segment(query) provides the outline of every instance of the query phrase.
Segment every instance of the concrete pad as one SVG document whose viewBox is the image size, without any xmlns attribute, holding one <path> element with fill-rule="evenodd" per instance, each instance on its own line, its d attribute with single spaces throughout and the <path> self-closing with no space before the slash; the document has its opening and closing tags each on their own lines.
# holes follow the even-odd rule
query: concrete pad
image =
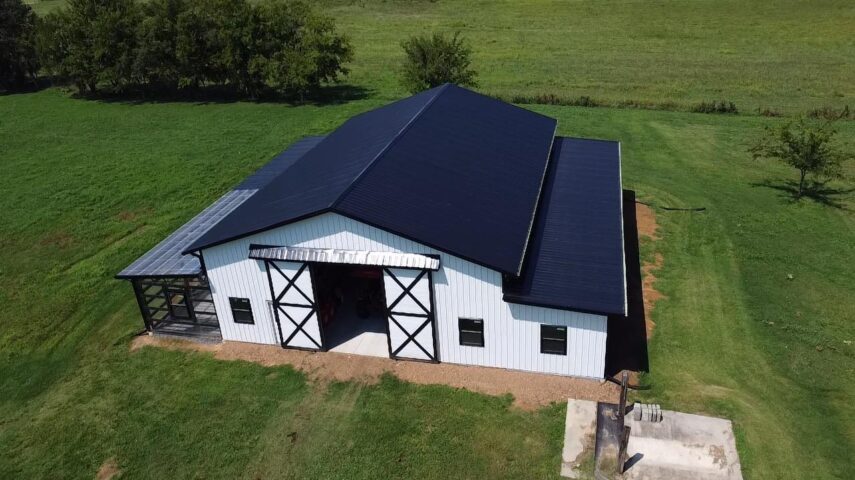
<svg viewBox="0 0 855 480">
<path fill-rule="evenodd" d="M 588 456 L 593 456 L 596 431 L 597 407 L 597 402 L 592 401 L 568 399 L 565 427 L 564 446 L 562 452 L 561 476 L 569 478 L 580 478 L 583 474 L 577 469 L 580 463 Z"/>
<path fill-rule="evenodd" d="M 345 353 L 388 358 L 389 354 L 387 335 L 383 333 L 371 332 L 363 332 L 330 349 L 331 352 Z"/>
<path fill-rule="evenodd" d="M 631 414 L 627 416 L 626 423 L 631 429 L 628 447 L 628 467 L 624 478 L 638 480 L 678 480 L 682 479 L 701 480 L 742 480 L 741 469 L 730 420 L 663 410 L 661 422 L 636 421 Z"/>
</svg>

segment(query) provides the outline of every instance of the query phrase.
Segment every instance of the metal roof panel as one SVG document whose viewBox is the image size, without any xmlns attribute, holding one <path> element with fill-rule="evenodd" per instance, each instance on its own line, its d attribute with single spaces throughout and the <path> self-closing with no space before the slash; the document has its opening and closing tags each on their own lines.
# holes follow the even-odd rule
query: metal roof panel
<svg viewBox="0 0 855 480">
<path fill-rule="evenodd" d="M 188 247 L 188 251 L 199 250 L 330 210 L 502 272 L 517 274 L 521 268 L 557 122 L 551 118 L 448 84 L 359 115 L 347 121 L 292 167 Z"/>
<path fill-rule="evenodd" d="M 626 294 L 623 234 L 622 193 L 619 142 L 556 137 L 550 166 L 522 274 L 518 279 L 506 279 L 503 285 L 505 301 L 605 314 L 626 314 Z"/>
</svg>

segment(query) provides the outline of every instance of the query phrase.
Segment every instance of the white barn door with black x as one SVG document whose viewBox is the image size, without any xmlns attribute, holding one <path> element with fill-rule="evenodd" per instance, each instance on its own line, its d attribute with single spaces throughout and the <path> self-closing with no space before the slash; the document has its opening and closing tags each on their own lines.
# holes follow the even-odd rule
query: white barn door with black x
<svg viewBox="0 0 855 480">
<path fill-rule="evenodd" d="M 309 265 L 301 262 L 272 261 L 268 260 L 266 264 L 271 292 L 272 304 L 281 343 L 283 347 L 322 350 L 323 344 L 314 296 L 312 280 Z"/>
<path fill-rule="evenodd" d="M 432 361 L 438 361 L 434 337 L 435 336 L 431 278 L 430 270 L 384 268 L 384 282 L 387 305 L 390 353 L 390 357 Z"/>
</svg>

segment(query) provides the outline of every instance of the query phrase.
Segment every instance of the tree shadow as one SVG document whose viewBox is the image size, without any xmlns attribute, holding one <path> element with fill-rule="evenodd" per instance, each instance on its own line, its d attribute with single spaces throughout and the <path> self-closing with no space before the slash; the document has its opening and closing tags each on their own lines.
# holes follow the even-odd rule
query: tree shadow
<svg viewBox="0 0 855 480">
<path fill-rule="evenodd" d="M 38 92 L 50 87 L 52 84 L 50 80 L 46 78 L 41 77 L 34 80 L 12 87 L 0 87 L 0 97 L 21 94 L 29 94 Z"/>
<path fill-rule="evenodd" d="M 76 93 L 71 96 L 76 98 L 101 102 L 135 105 L 161 103 L 227 104 L 240 102 L 284 104 L 293 106 L 304 105 L 324 106 L 331 105 L 338 105 L 353 101 L 365 99 L 372 95 L 373 91 L 361 86 L 346 84 L 340 84 L 320 87 L 309 92 L 302 96 L 277 94 L 270 92 L 266 92 L 253 99 L 229 86 L 207 86 L 192 88 L 184 88 L 179 90 L 169 89 L 130 89 L 120 92 L 99 92 L 94 94 Z"/>
<path fill-rule="evenodd" d="M 798 196 L 798 182 L 793 180 L 772 180 L 768 179 L 763 181 L 750 183 L 751 187 L 758 187 L 767 188 L 775 190 L 779 193 L 779 198 L 790 204 L 796 203 L 803 199 L 807 199 L 834 208 L 844 210 L 849 210 L 848 206 L 843 201 L 847 196 L 855 192 L 855 188 L 830 187 L 827 182 L 818 182 L 814 181 L 809 183 L 804 190 L 800 199 Z"/>
</svg>

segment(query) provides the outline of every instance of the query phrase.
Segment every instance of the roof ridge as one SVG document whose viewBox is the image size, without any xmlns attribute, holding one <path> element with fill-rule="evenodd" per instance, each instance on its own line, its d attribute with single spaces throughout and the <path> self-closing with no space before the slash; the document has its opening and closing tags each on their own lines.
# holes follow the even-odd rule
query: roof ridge
<svg viewBox="0 0 855 480">
<path fill-rule="evenodd" d="M 517 269 L 517 276 L 521 275 L 523 270 L 529 246 L 533 232 L 536 220 L 542 206 L 544 193 L 544 189 L 550 169 L 553 164 L 553 154 L 555 149 L 560 150 L 562 146 L 560 141 L 556 146 L 556 139 L 564 138 L 557 135 L 558 127 L 557 119 L 556 121 L 547 155 L 547 159 L 545 163 L 538 189 L 537 196 L 529 223 L 525 242 L 523 246 L 523 250 L 519 265 Z"/>
<path fill-rule="evenodd" d="M 336 199 L 328 208 L 334 209 L 355 187 L 365 176 L 369 170 L 373 167 L 384 154 L 388 152 L 391 148 L 411 127 L 422 115 L 423 113 L 431 107 L 436 99 L 452 85 L 450 83 L 446 83 L 436 88 L 436 92 L 393 137 L 374 157 L 363 169 L 340 195 Z"/>
</svg>

